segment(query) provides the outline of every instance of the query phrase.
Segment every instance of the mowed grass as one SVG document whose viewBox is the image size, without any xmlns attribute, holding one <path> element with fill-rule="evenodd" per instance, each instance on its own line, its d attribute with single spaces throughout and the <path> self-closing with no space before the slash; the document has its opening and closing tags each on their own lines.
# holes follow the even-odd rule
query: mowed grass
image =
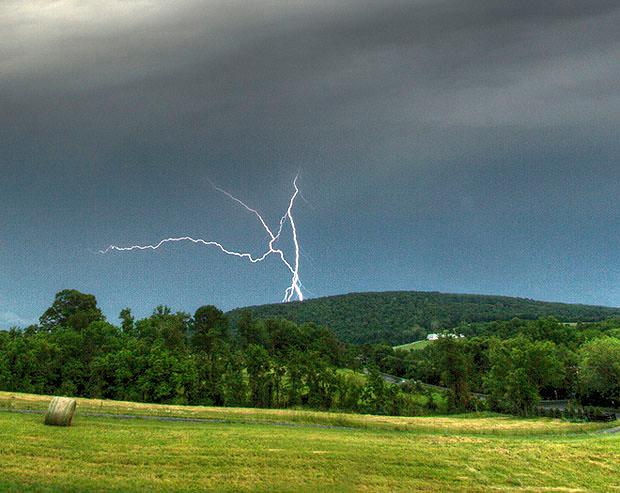
<svg viewBox="0 0 620 493">
<path fill-rule="evenodd" d="M 307 424 L 301 423 L 298 410 L 289 421 L 286 412 L 277 413 L 280 425 L 263 421 L 263 412 L 254 410 L 222 410 L 221 415 L 231 412 L 228 422 L 174 422 L 87 416 L 88 401 L 80 400 L 81 412 L 70 428 L 45 427 L 40 414 L 0 412 L 0 491 L 435 491 L 620 491 L 620 435 L 595 433 L 596 425 L 581 425 L 552 420 L 521 420 L 496 416 L 477 417 L 473 416 L 416 418 L 358 417 L 369 422 L 363 427 L 328 427 L 314 422 L 321 413 L 311 413 Z M 236 421 L 242 412 L 248 417 L 255 412 L 262 417 L 253 421 Z M 195 413 L 210 413 L 214 408 L 193 408 Z M 384 426 L 392 420 L 397 424 L 391 429 Z M 122 409 L 125 404 L 109 403 Z M 36 403 L 44 398 L 31 397 Z M 408 424 L 402 431 L 402 419 Z M 166 406 L 152 406 L 160 411 Z"/>
<path fill-rule="evenodd" d="M 492 434 L 508 432 L 512 435 L 549 434 L 568 434 L 592 432 L 610 425 L 603 423 L 571 423 L 559 420 L 543 419 L 522 419 L 488 413 L 452 416 L 402 417 L 365 415 L 350 413 L 322 412 L 302 410 L 211 407 L 205 406 L 165 405 L 133 402 L 76 398 L 77 404 L 76 415 L 108 414 L 150 417 L 164 417 L 215 420 L 225 422 L 248 424 L 301 424 L 323 426 L 330 426 L 397 431 L 409 431 L 437 433 L 459 433 Z M 46 410 L 52 397 L 43 395 L 0 392 L 0 409 L 15 410 Z"/>
</svg>

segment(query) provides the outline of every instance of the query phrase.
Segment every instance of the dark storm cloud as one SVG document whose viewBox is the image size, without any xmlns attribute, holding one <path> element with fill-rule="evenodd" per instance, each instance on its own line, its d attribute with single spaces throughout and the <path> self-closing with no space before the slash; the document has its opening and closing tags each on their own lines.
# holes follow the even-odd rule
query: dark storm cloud
<svg viewBox="0 0 620 493">
<path fill-rule="evenodd" d="M 277 145 L 285 139 L 284 155 L 297 155 L 306 141 L 335 146 L 343 135 L 364 147 L 370 137 L 405 154 L 420 144 L 414 133 L 448 125 L 471 127 L 510 124 L 527 128 L 550 125 L 608 124 L 620 110 L 617 87 L 620 58 L 620 8 L 616 2 L 476 2 L 472 1 L 380 2 L 212 2 L 107 2 L 29 2 L 4 2 L 0 15 L 5 38 L 0 52 L 4 141 L 21 140 L 25 131 L 38 142 L 70 140 L 73 148 L 83 139 L 86 146 L 115 147 L 128 139 L 201 142 L 209 146 L 255 145 L 257 141 Z"/>
<path fill-rule="evenodd" d="M 184 270 L 199 258 L 194 250 L 168 257 L 95 259 L 75 253 L 125 241 L 155 240 L 161 236 L 194 230 L 250 242 L 246 224 L 218 216 L 221 202 L 207 193 L 206 175 L 277 215 L 295 169 L 302 168 L 302 186 L 312 208 L 302 221 L 304 247 L 316 261 L 304 260 L 304 283 L 318 295 L 352 290 L 413 288 L 490 292 L 620 304 L 620 295 L 610 287 L 616 280 L 618 222 L 614 201 L 620 194 L 620 88 L 620 5 L 616 1 L 315 0 L 311 1 L 183 0 L 175 1 L 4 0 L 0 7 L 0 321 L 37 318 L 31 299 L 41 308 L 58 288 L 96 285 L 113 312 L 127 304 L 145 309 L 144 286 L 129 278 L 152 274 L 153 284 L 168 289 L 157 302 L 202 303 L 194 285 L 212 285 Z M 241 266 L 232 281 L 213 282 L 212 301 L 226 307 L 277 300 L 280 291 L 259 291 L 274 274 L 266 267 L 259 283 Z M 209 277 L 227 280 L 231 267 L 208 263 Z M 170 299 L 170 275 L 177 279 L 177 298 Z M 174 271 L 172 258 L 183 258 Z M 232 285 L 247 289 L 225 292 Z"/>
</svg>

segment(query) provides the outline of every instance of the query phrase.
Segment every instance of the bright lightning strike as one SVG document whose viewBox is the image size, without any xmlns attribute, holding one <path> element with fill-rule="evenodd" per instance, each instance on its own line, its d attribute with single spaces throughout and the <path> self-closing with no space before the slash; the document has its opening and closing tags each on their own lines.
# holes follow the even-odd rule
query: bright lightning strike
<svg viewBox="0 0 620 493">
<path fill-rule="evenodd" d="M 228 192 L 211 183 L 214 189 L 220 192 L 256 216 L 262 227 L 267 232 L 269 240 L 266 251 L 258 257 L 246 252 L 240 252 L 228 249 L 218 242 L 199 238 L 197 239 L 187 236 L 163 239 L 156 244 L 148 245 L 137 245 L 122 247 L 111 245 L 98 253 L 105 254 L 114 251 L 155 250 L 168 243 L 179 242 L 189 242 L 206 246 L 214 246 L 227 255 L 243 258 L 252 263 L 261 262 L 270 256 L 275 255 L 284 265 L 291 274 L 291 285 L 285 289 L 283 301 L 290 302 L 295 298 L 302 302 L 304 298 L 299 274 L 300 254 L 300 249 L 296 223 L 293 217 L 293 211 L 296 200 L 300 193 L 297 183 L 298 175 L 293 182 L 294 192 L 289 200 L 287 209 L 280 219 L 277 231 L 272 230 L 259 212 Z M 288 259 L 283 250 L 275 246 L 279 239 L 287 222 L 290 224 L 294 253 L 292 261 Z"/>
</svg>

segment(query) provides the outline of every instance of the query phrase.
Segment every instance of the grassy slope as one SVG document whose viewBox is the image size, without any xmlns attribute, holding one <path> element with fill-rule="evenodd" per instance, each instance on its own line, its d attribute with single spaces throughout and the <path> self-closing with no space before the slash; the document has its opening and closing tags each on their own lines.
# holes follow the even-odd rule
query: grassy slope
<svg viewBox="0 0 620 493">
<path fill-rule="evenodd" d="M 211 489 L 226 491 L 338 491 L 359 490 L 386 491 L 480 491 L 494 489 L 521 491 L 541 491 L 545 489 L 570 489 L 576 491 L 612 491 L 620 488 L 620 435 L 587 434 L 599 425 L 579 425 L 550 420 L 519 420 L 505 417 L 379 418 L 357 416 L 364 428 L 319 428 L 311 426 L 284 426 L 258 422 L 272 416 L 274 412 L 239 409 L 190 408 L 193 415 L 218 416 L 232 421 L 224 423 L 198 423 L 128 420 L 85 416 L 86 411 L 102 408 L 114 412 L 127 412 L 127 407 L 149 414 L 185 414 L 182 408 L 80 400 L 81 415 L 77 415 L 72 428 L 44 427 L 40 415 L 0 412 L 0 490 L 67 491 L 101 490 L 122 491 L 193 491 Z M 2 402 L 12 401 L 13 407 L 42 406 L 46 397 L 0 394 Z M 279 421 L 303 422 L 299 412 L 275 411 Z M 307 422 L 316 422 L 320 413 L 309 413 Z M 404 425 L 408 431 L 396 431 Z"/>
<path fill-rule="evenodd" d="M 397 346 L 394 346 L 394 349 L 405 350 L 418 350 L 422 349 L 430 344 L 431 341 L 427 340 L 418 340 L 420 341 L 416 341 L 409 343 Z"/>
<path fill-rule="evenodd" d="M 392 345 L 402 344 L 420 337 L 410 330 L 417 324 L 432 333 L 431 327 L 453 327 L 462 322 L 479 322 L 497 320 L 508 320 L 513 318 L 532 319 L 552 315 L 563 321 L 595 321 L 620 315 L 620 308 L 612 308 L 538 301 L 513 297 L 408 291 L 404 292 L 355 293 L 311 299 L 299 302 L 264 305 L 244 308 L 259 318 L 285 318 L 298 323 L 313 322 L 329 326 L 344 342 L 363 343 L 386 342 Z M 234 321 L 242 309 L 229 312 Z"/>
</svg>

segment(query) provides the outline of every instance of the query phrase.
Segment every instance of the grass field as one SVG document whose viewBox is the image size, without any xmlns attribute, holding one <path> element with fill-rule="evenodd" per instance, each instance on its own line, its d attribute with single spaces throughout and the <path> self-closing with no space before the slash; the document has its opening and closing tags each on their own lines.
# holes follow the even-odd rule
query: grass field
<svg viewBox="0 0 620 493">
<path fill-rule="evenodd" d="M 407 350 L 419 350 L 424 348 L 429 345 L 432 341 L 426 340 L 418 340 L 420 341 L 416 341 L 409 343 L 397 346 L 394 346 L 394 349 Z"/>
<path fill-rule="evenodd" d="M 307 412 L 149 405 L 80 399 L 74 425 L 69 428 L 44 427 L 41 415 L 9 411 L 44 408 L 49 397 L 0 393 L 0 451 L 0 491 L 15 491 L 315 491 L 620 491 L 620 434 L 598 434 L 597 430 L 614 424 L 577 424 L 545 419 L 522 420 L 498 416 L 476 416 L 397 418 Z M 210 422 L 178 422 L 93 416 L 89 413 L 134 414 L 218 419 Z"/>
</svg>

